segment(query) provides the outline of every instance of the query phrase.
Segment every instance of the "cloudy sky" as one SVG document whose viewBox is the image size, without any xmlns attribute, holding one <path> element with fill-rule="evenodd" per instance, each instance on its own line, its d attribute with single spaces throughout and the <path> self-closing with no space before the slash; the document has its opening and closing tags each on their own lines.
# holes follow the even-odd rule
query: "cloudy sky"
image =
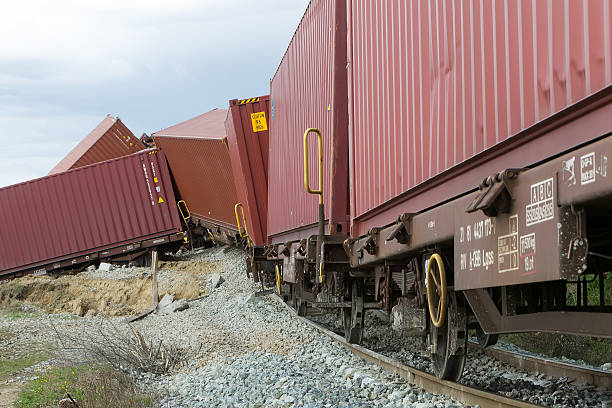
<svg viewBox="0 0 612 408">
<path fill-rule="evenodd" d="M 215 107 L 226 107 L 229 99 L 262 95 L 269 92 L 269 81 L 307 5 L 308 0 L 106 0 L 102 1 L 62 0 L 22 0 L 15 2 L 3 2 L 0 15 L 0 149 L 0 187 L 43 176 L 109 113 L 118 116 L 138 136 L 143 132 L 150 133 L 200 114 Z"/>
</svg>

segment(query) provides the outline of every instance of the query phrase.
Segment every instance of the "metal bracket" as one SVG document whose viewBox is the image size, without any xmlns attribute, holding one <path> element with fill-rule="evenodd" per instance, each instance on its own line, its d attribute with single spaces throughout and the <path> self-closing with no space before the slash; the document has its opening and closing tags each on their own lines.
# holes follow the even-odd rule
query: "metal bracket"
<svg viewBox="0 0 612 408">
<path fill-rule="evenodd" d="M 508 169 L 493 176 L 488 177 L 482 181 L 479 187 L 480 191 L 465 211 L 469 213 L 482 210 L 484 214 L 490 217 L 494 217 L 502 213 L 508 213 L 512 196 L 507 182 L 512 179 L 516 178 L 522 169 Z"/>
<path fill-rule="evenodd" d="M 375 255 L 377 251 L 377 236 L 379 232 L 379 228 L 373 228 L 368 232 L 368 236 L 362 247 L 358 250 L 362 255 L 364 250 L 371 255 Z"/>
<path fill-rule="evenodd" d="M 410 240 L 411 236 L 410 227 L 410 223 L 411 217 L 415 214 L 408 213 L 404 213 L 399 217 L 395 227 L 392 230 L 385 240 L 386 242 L 390 241 L 394 239 L 399 243 L 404 244 L 408 244 Z"/>
<path fill-rule="evenodd" d="M 298 253 L 302 256 L 305 256 L 306 254 L 306 249 L 307 241 L 306 239 L 302 239 L 296 251 Z"/>
</svg>

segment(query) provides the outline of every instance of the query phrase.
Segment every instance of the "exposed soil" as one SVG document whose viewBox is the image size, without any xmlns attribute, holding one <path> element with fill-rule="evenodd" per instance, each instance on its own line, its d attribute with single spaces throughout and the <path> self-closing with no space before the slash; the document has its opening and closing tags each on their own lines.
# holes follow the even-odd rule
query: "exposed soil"
<svg viewBox="0 0 612 408">
<path fill-rule="evenodd" d="M 152 281 L 150 268 L 132 268 L 128 269 L 119 269 L 109 272 L 98 271 L 86 272 L 76 275 L 66 275 L 56 278 L 48 276 L 18 278 L 0 286 L 0 304 L 7 304 L 13 300 L 17 300 L 32 304 L 49 313 L 60 313 L 65 312 L 80 316 L 100 315 L 105 316 L 121 316 L 138 314 L 151 305 L 152 295 Z M 175 299 L 195 299 L 206 293 L 202 283 L 206 276 L 218 270 L 215 262 L 196 262 L 174 261 L 172 262 L 160 262 L 159 283 L 160 298 L 167 293 L 173 294 Z"/>
<path fill-rule="evenodd" d="M 0 408 L 13 408 L 14 404 L 17 400 L 19 393 L 20 389 L 20 385 L 16 384 L 0 384 Z"/>
</svg>

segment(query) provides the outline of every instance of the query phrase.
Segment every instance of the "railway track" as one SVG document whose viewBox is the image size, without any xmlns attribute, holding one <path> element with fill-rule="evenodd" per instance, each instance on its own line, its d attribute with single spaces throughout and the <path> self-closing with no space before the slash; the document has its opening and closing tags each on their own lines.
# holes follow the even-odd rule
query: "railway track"
<svg viewBox="0 0 612 408">
<path fill-rule="evenodd" d="M 298 319 L 341 345 L 369 363 L 376 365 L 386 371 L 398 375 L 410 383 L 420 387 L 426 391 L 432 393 L 445 395 L 467 405 L 478 405 L 482 407 L 509 408 L 534 408 L 539 406 L 509 398 L 456 383 L 439 379 L 428 373 L 401 363 L 393 359 L 356 344 L 348 343 L 343 337 L 320 324 L 299 315 L 274 293 L 273 298 L 284 306 Z"/>
<path fill-rule="evenodd" d="M 517 368 L 522 369 L 530 373 L 538 373 L 556 377 L 566 377 L 578 384 L 590 384 L 610 390 L 612 390 L 612 374 L 603 370 L 578 366 L 549 359 L 517 353 L 493 347 L 483 349 L 477 343 L 469 342 L 469 347 L 479 350 L 488 355 L 498 360 Z"/>
</svg>

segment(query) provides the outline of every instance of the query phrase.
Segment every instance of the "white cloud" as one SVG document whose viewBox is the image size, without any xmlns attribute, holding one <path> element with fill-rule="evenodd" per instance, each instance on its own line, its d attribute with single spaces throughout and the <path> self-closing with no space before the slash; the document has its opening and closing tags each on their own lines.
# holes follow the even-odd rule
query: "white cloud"
<svg viewBox="0 0 612 408">
<path fill-rule="evenodd" d="M 17 2 L 3 2 L 0 17 L 0 95 L 0 186 L 44 175 L 56 163 L 108 113 L 119 115 L 135 134 L 154 131 L 196 115 L 214 107 L 226 107 L 228 99 L 266 94 L 271 77 L 307 4 L 307 0 L 171 0 L 166 1 L 136 0 L 76 1 L 65 0 L 47 1 L 24 0 Z"/>
</svg>

